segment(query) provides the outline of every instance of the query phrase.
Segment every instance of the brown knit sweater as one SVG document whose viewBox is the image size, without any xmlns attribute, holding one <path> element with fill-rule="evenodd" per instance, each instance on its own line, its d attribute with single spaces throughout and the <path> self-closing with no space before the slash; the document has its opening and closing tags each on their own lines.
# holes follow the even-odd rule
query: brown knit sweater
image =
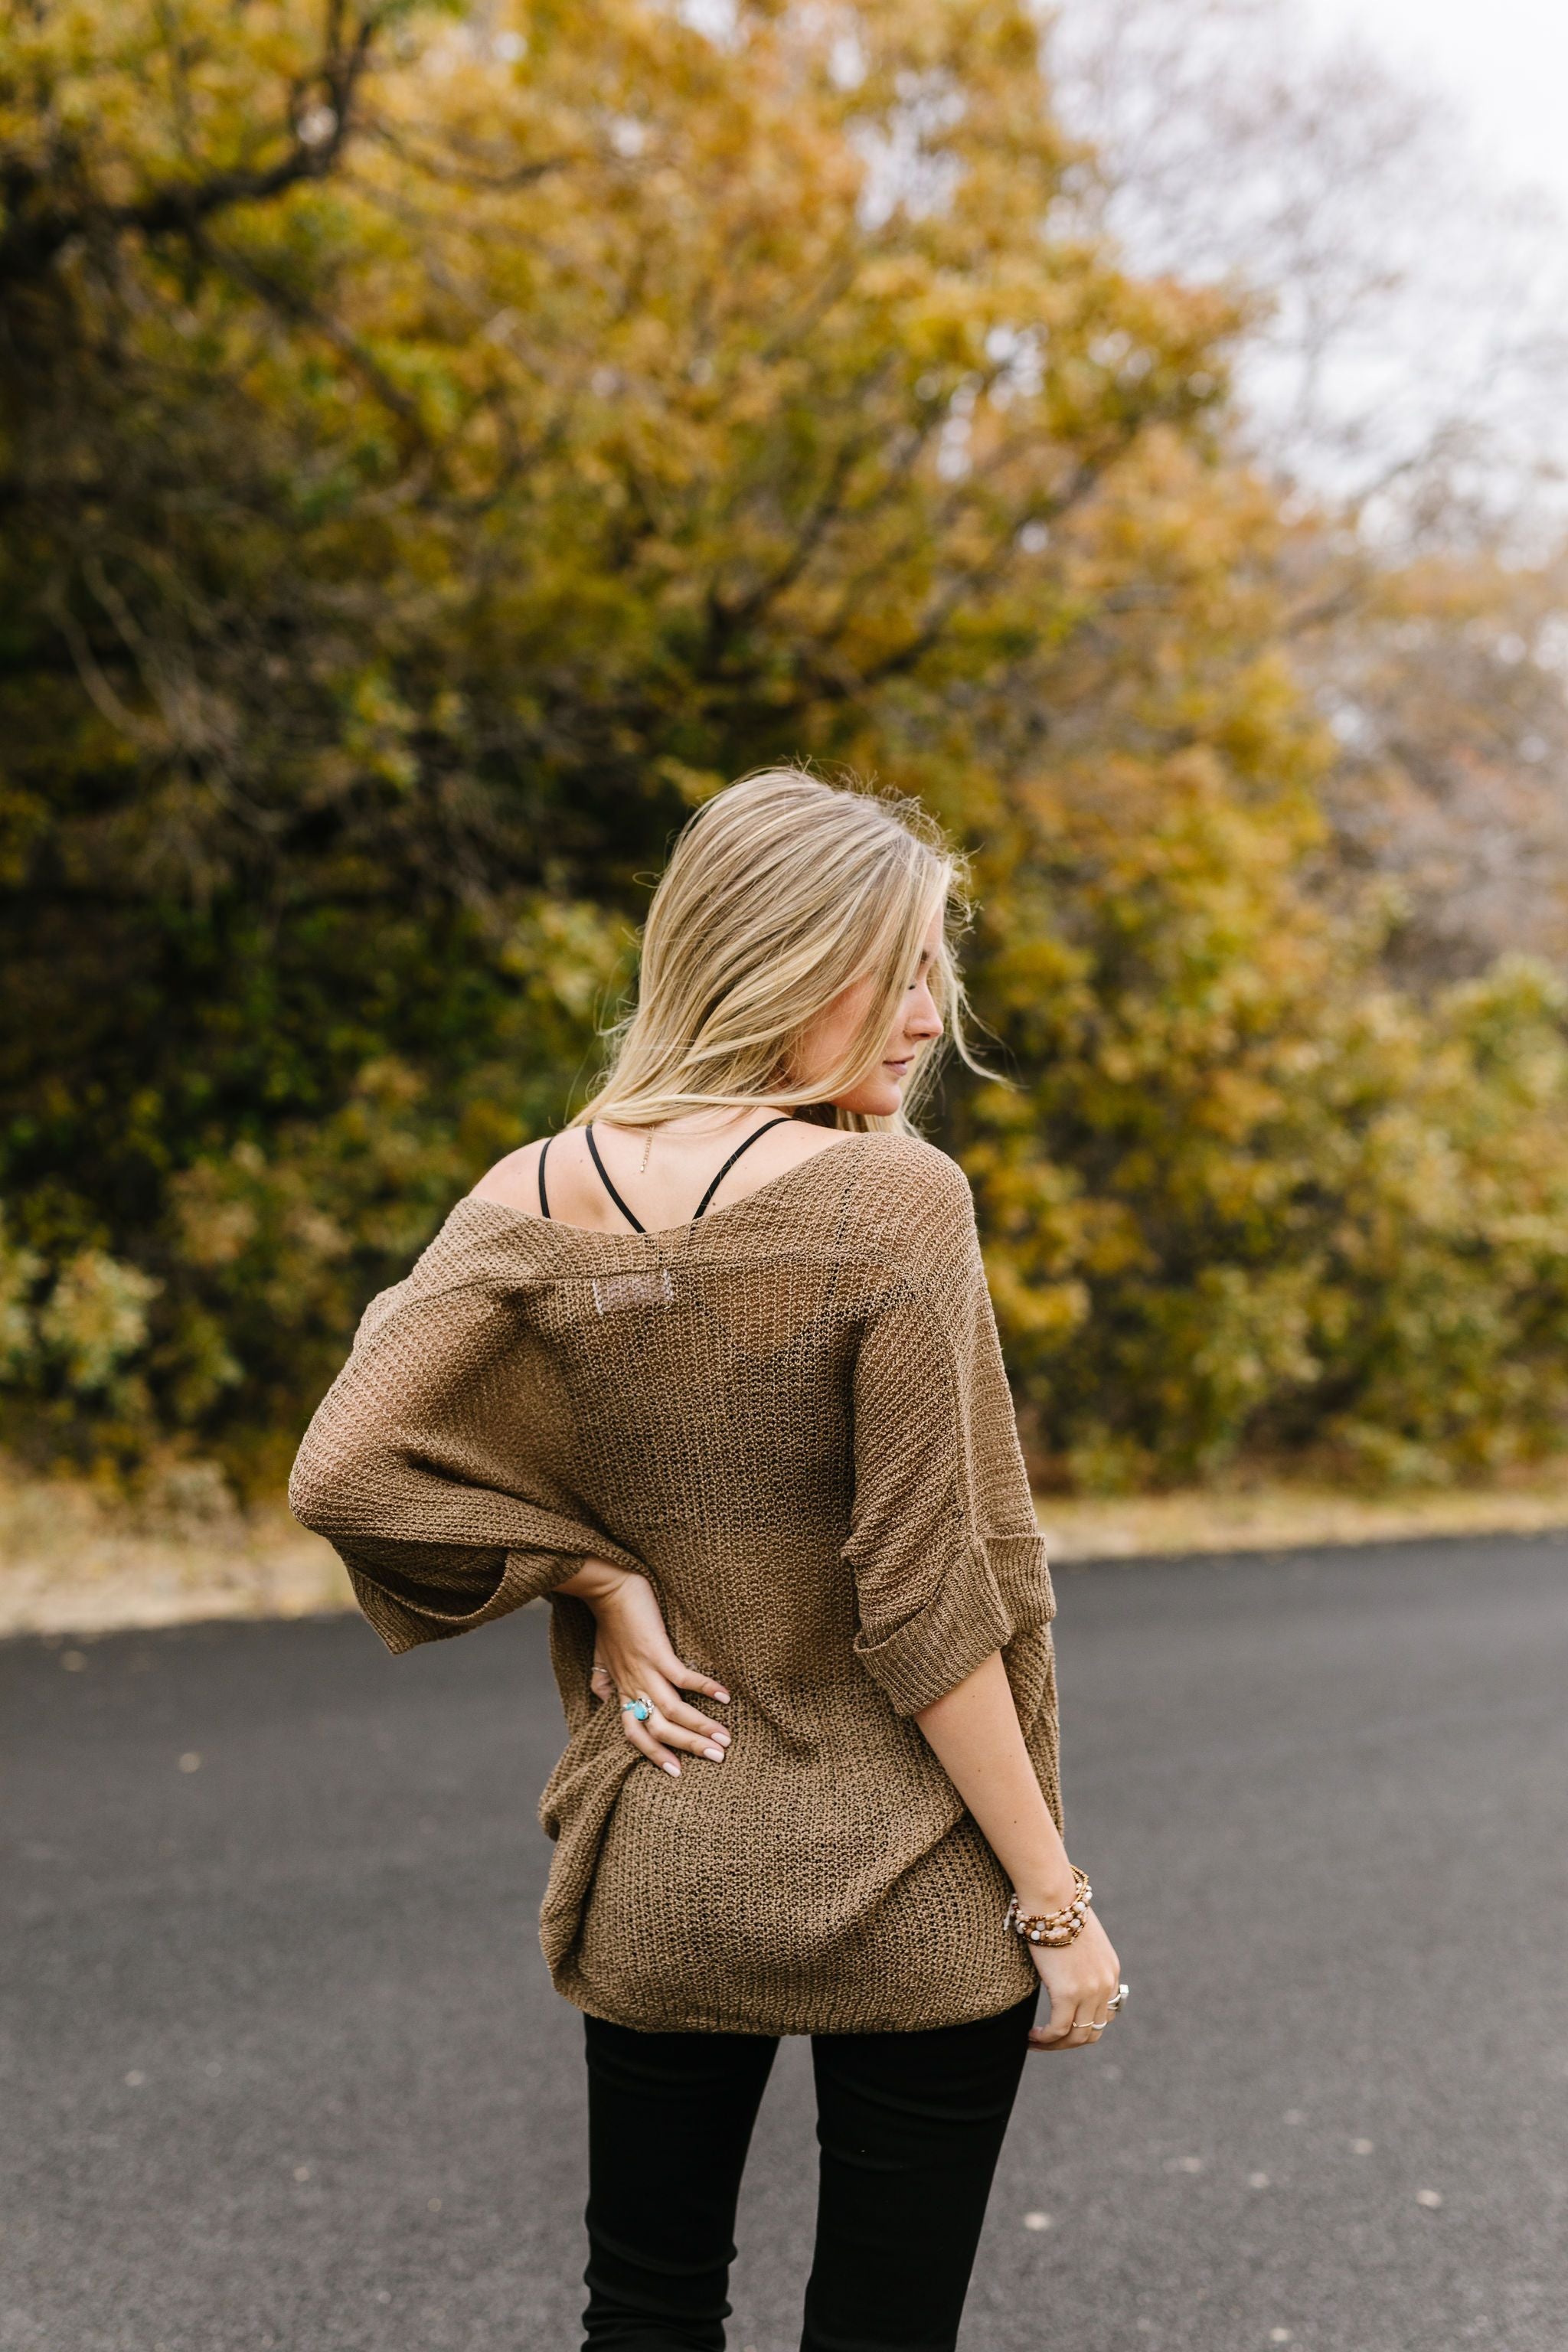
<svg viewBox="0 0 1568 2352">
<path fill-rule="evenodd" d="M 461 1201 L 406 1278 L 371 1302 L 349 1360 L 310 1426 L 290 1484 L 295 1513 L 339 1549 L 365 1613 L 395 1652 L 483 1623 L 553 1590 L 588 1553 L 641 1570 L 654 1582 L 678 1653 L 729 1689 L 730 1758 L 669 1776 L 639 1758 L 588 1685 L 595 1627 L 584 1604 L 554 1596 L 551 1647 L 570 1737 L 540 1804 L 555 1847 L 541 1934 L 557 1989 L 588 2012 L 636 2029 L 794 2032 L 924 2029 L 990 2014 L 1022 1998 L 1035 1980 L 1029 1957 L 1002 1925 L 1005 1877 L 912 1718 L 1000 1647 L 1040 1781 L 1059 1827 L 1050 1580 L 1017 1438 L 964 1175 L 923 1141 L 880 1132 L 847 1138 L 699 1223 L 642 1235 L 590 1232 L 480 1199 Z"/>
</svg>

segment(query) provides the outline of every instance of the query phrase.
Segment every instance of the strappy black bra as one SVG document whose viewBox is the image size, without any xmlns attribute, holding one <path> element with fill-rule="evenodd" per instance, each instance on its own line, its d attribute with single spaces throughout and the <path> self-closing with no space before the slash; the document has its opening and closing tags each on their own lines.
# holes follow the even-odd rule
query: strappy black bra
<svg viewBox="0 0 1568 2352">
<path fill-rule="evenodd" d="M 789 1121 L 789 1114 L 781 1114 L 749 1134 L 722 1164 L 705 1191 L 692 1222 L 701 1218 L 725 1176 L 747 1150 L 773 1127 Z M 612 1202 L 626 1219 L 634 1231 L 641 1234 L 647 1231 L 618 1192 L 605 1167 L 595 1139 L 593 1125 L 590 1121 L 585 1130 L 589 1150 L 595 1168 Z M 538 1181 L 541 1216 L 551 1218 L 546 1184 L 546 1162 L 551 1139 L 546 1139 L 538 1161 Z"/>
</svg>

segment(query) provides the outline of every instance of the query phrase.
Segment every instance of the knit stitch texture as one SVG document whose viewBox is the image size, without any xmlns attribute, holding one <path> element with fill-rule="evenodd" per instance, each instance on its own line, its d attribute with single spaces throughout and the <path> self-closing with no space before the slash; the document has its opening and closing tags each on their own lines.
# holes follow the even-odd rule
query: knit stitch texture
<svg viewBox="0 0 1568 2352">
<path fill-rule="evenodd" d="M 541 1937 L 557 1990 L 584 2010 L 628 2028 L 782 2033 L 923 2030 L 991 2014 L 1020 2000 L 1036 1979 L 1029 1957 L 1001 1924 L 1008 1884 L 912 1717 L 1001 1649 L 1035 1768 L 1059 1828 L 1052 1588 L 1020 1450 L 965 1178 L 952 1159 L 919 1139 L 877 1131 L 847 1138 L 698 1223 L 645 1234 L 592 1232 L 475 1197 L 460 1201 L 406 1278 L 371 1302 L 346 1364 L 310 1425 L 290 1481 L 293 1510 L 339 1549 L 365 1614 L 393 1651 L 471 1629 L 552 1591 L 589 1554 L 639 1570 L 654 1583 L 678 1654 L 728 1688 L 731 1752 L 721 1767 L 689 1759 L 676 1779 L 640 1758 L 589 1688 L 594 1619 L 573 1596 L 552 1598 L 552 1654 L 569 1737 L 539 1809 L 555 1845 Z"/>
</svg>

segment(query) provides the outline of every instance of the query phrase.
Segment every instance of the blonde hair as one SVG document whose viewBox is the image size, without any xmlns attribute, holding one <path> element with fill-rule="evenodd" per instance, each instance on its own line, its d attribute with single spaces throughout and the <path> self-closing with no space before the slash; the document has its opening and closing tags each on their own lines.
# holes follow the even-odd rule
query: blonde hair
<svg viewBox="0 0 1568 2352">
<path fill-rule="evenodd" d="M 967 919 L 962 861 L 918 804 L 859 788 L 829 785 L 799 768 L 760 770 L 730 785 L 702 805 L 681 831 L 646 919 L 636 1009 L 610 1032 L 610 1061 L 600 1087 L 572 1124 L 600 1117 L 627 1127 L 651 1126 L 698 1109 L 765 1103 L 817 1112 L 839 1129 L 912 1130 L 910 1113 L 931 1091 L 943 1043 L 975 1068 L 963 1031 L 964 999 L 948 932 Z M 928 977 L 945 1034 L 918 1059 L 902 1108 L 887 1116 L 826 1109 L 833 1097 L 851 1091 L 877 1066 L 932 915 L 943 910 L 943 942 Z M 864 1019 L 835 1065 L 805 1086 L 793 1075 L 802 1035 L 848 986 L 875 975 Z"/>
</svg>

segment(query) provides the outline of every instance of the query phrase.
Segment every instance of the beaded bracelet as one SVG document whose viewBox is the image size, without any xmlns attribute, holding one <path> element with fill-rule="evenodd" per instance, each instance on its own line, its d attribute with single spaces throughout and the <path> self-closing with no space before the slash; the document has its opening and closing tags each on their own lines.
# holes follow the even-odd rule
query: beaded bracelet
<svg viewBox="0 0 1568 2352">
<path fill-rule="evenodd" d="M 1011 1895 L 1004 1916 L 1004 1927 L 1034 1944 L 1043 1944 L 1050 1948 L 1063 1948 L 1076 1939 L 1084 1926 L 1087 1906 L 1092 1900 L 1092 1889 L 1083 1870 L 1071 1864 L 1076 1894 L 1068 1905 L 1050 1914 L 1027 1916 L 1021 1913 L 1016 1892 Z"/>
</svg>

